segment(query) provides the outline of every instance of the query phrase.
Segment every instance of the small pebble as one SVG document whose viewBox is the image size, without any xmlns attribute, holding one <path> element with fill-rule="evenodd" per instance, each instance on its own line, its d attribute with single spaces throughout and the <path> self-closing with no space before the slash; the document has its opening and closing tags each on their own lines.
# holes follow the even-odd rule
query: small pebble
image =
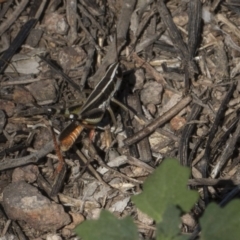
<svg viewBox="0 0 240 240">
<path fill-rule="evenodd" d="M 159 83 L 154 81 L 150 81 L 146 83 L 143 88 L 140 95 L 141 101 L 142 101 L 144 105 L 146 105 L 150 103 L 156 104 L 160 104 L 161 102 L 161 97 L 163 89 L 162 85 Z"/>
<path fill-rule="evenodd" d="M 181 217 L 183 224 L 185 224 L 192 229 L 194 229 L 194 228 L 196 225 L 196 220 L 193 218 L 194 217 L 189 214 L 186 214 Z"/>
<path fill-rule="evenodd" d="M 62 239 L 59 235 L 53 234 L 49 235 L 47 235 L 46 240 L 62 240 Z"/>
<path fill-rule="evenodd" d="M 157 110 L 155 105 L 153 103 L 149 103 L 146 108 L 147 108 L 147 109 L 150 113 L 150 114 L 154 116 L 156 112 L 156 110 Z"/>
<path fill-rule="evenodd" d="M 47 235 L 46 240 L 62 240 L 62 239 L 59 235 L 53 234 L 49 234 L 51 235 Z"/>
<path fill-rule="evenodd" d="M 71 229 L 72 231 L 75 227 L 76 229 L 76 226 L 83 222 L 85 219 L 83 215 L 79 213 L 70 212 L 70 214 L 72 218 L 72 222 L 64 228 L 67 229 Z"/>
<path fill-rule="evenodd" d="M 25 182 L 31 183 L 35 182 L 37 179 L 39 172 L 38 167 L 35 165 L 31 164 L 23 167 L 15 168 L 12 174 L 12 182 L 27 181 Z"/>
<path fill-rule="evenodd" d="M 0 109 L 4 111 L 8 117 L 11 117 L 13 115 L 15 107 L 15 104 L 11 101 L 0 99 Z"/>
<path fill-rule="evenodd" d="M 86 58 L 87 56 L 86 54 L 82 48 L 78 46 L 74 46 L 76 47 L 65 47 L 61 50 L 59 52 L 58 57 L 60 64 L 64 70 L 68 70 L 77 68 Z"/>
<path fill-rule="evenodd" d="M 46 79 L 48 80 L 45 80 L 34 82 L 30 84 L 26 87 L 29 91 L 34 96 L 35 100 L 39 102 L 44 101 L 53 101 L 55 100 L 57 96 L 56 94 L 57 94 L 55 86 L 55 82 L 51 79 Z"/>
<path fill-rule="evenodd" d="M 45 26 L 47 31 L 52 32 L 50 33 L 66 34 L 68 30 L 69 26 L 67 23 L 65 18 L 64 15 L 63 15 L 56 13 L 53 12 L 45 16 L 44 23 Z"/>
<path fill-rule="evenodd" d="M 147 225 L 152 225 L 153 223 L 153 219 L 151 218 L 146 214 L 142 212 L 138 209 L 137 208 L 137 212 L 138 220 L 143 223 Z"/>
<path fill-rule="evenodd" d="M 178 116 L 175 116 L 175 117 L 171 119 L 170 124 L 173 130 L 177 131 L 180 130 L 184 125 L 185 127 L 186 121 L 186 119 L 182 117 Z"/>
<path fill-rule="evenodd" d="M 145 77 L 143 69 L 137 69 L 134 74 L 135 78 L 133 79 L 135 80 L 134 85 L 134 90 L 132 91 L 135 91 L 143 88 L 144 82 Z"/>
</svg>

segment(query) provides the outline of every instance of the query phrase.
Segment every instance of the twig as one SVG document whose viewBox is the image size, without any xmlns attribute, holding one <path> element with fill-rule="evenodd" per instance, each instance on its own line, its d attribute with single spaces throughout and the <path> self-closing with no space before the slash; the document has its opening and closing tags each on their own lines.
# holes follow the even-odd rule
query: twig
<svg viewBox="0 0 240 240">
<path fill-rule="evenodd" d="M 39 1 L 35 0 L 35 1 L 32 5 L 29 15 L 30 18 L 40 19 L 38 18 L 40 17 L 42 13 L 45 8 L 45 7 L 47 0 Z"/>
<path fill-rule="evenodd" d="M 212 126 L 210 130 L 208 139 L 206 144 L 204 156 L 202 160 L 202 167 L 201 165 L 203 177 L 206 178 L 207 176 L 207 171 L 208 165 L 210 161 L 211 148 L 211 144 L 215 136 L 215 134 L 221 121 L 223 115 L 226 108 L 227 104 L 229 101 L 235 88 L 235 86 L 233 83 L 230 88 L 222 102 L 220 106 L 216 115 L 216 117 Z"/>
<path fill-rule="evenodd" d="M 25 10 L 26 5 L 28 4 L 29 0 L 22 0 L 16 9 L 13 13 L 9 15 L 10 17 L 6 20 L 1 23 L 0 30 L 0 36 L 13 24 L 21 13 L 21 12 Z"/>
<path fill-rule="evenodd" d="M 97 50 L 97 51 L 102 52 L 101 48 L 100 48 L 96 42 L 96 41 L 89 31 L 87 29 L 82 22 L 81 18 L 79 17 L 81 16 L 77 16 L 78 22 L 79 25 L 81 29 L 85 32 L 88 37 L 88 38 L 91 42 L 93 45 L 94 43 L 94 45 Z"/>
<path fill-rule="evenodd" d="M 186 124 L 182 132 L 181 139 L 179 143 L 179 157 L 180 163 L 184 166 L 191 166 L 191 163 L 189 162 L 188 153 L 188 145 L 189 139 L 191 135 L 195 125 L 193 124 Z M 193 106 L 187 122 L 189 122 L 195 120 L 198 116 L 202 108 L 200 105 L 194 104 Z"/>
<path fill-rule="evenodd" d="M 56 170 L 55 168 L 54 177 L 55 177 L 54 181 L 50 195 L 52 197 L 56 196 L 60 190 L 63 185 L 65 178 L 67 169 L 61 150 L 60 152 L 60 147 L 57 141 L 56 136 L 53 129 L 51 121 L 50 122 L 50 129 L 53 140 L 54 146 L 58 160 L 58 164 Z"/>
<path fill-rule="evenodd" d="M 74 145 L 73 147 L 74 151 L 76 151 L 76 153 L 82 161 L 86 164 L 88 168 L 91 172 L 96 178 L 100 182 L 104 185 L 111 188 L 112 187 L 105 182 L 103 180 L 101 177 L 96 171 L 89 163 L 88 159 L 82 154 L 80 150 L 78 150 Z"/>
<path fill-rule="evenodd" d="M 192 99 L 191 96 L 188 96 L 184 98 L 163 115 L 158 117 L 145 127 L 133 136 L 124 140 L 125 145 L 130 145 L 135 143 L 139 141 L 150 134 L 156 129 L 165 123 L 173 117 L 178 113 L 191 102 Z"/>
<path fill-rule="evenodd" d="M 211 143 L 213 140 L 215 136 L 215 134 L 217 130 L 223 115 L 226 108 L 226 106 L 230 99 L 232 95 L 235 88 L 235 84 L 231 84 L 230 88 L 222 102 L 220 106 L 216 115 L 216 117 L 212 126 L 210 130 L 208 139 L 206 145 L 204 155 L 200 163 L 201 171 L 203 177 L 206 178 L 208 177 L 208 168 L 210 161 L 211 147 Z M 203 189 L 204 197 L 205 204 L 208 204 L 209 200 L 209 197 L 208 190 L 205 186 Z"/>
<path fill-rule="evenodd" d="M 9 8 L 12 4 L 13 0 L 9 0 L 4 3 L 2 8 L 0 12 L 0 20 L 2 20 L 2 19 L 8 10 Z"/>
<path fill-rule="evenodd" d="M 139 155 L 139 159 L 145 162 L 147 162 L 151 161 L 152 157 L 149 141 L 147 138 L 142 139 L 138 144 L 137 142 L 137 147 Z M 133 109 L 134 108 L 138 116 L 140 115 L 141 117 L 142 113 L 142 110 L 140 100 L 138 95 L 137 94 L 133 94 L 135 95 L 128 96 L 127 101 L 128 105 Z M 139 131 L 142 127 L 140 124 L 139 125 L 135 119 L 133 119 L 132 121 L 132 125 L 135 133 L 136 132 Z M 132 119 L 133 115 L 130 111 L 130 115 Z"/>
<path fill-rule="evenodd" d="M 144 182 L 132 178 L 127 176 L 122 173 L 117 171 L 110 167 L 106 164 L 104 162 L 101 158 L 97 153 L 94 147 L 89 138 L 85 138 L 84 140 L 83 138 L 83 143 L 88 150 L 90 156 L 94 159 L 96 159 L 101 166 L 111 171 L 118 176 L 128 180 L 129 181 L 140 184 Z"/>
<path fill-rule="evenodd" d="M 195 179 L 189 179 L 188 181 L 188 185 L 195 186 L 226 186 L 232 186 L 240 184 L 240 182 L 239 181 L 235 181 L 229 178 L 230 179 L 217 179 L 201 178 L 197 178 Z"/>
<path fill-rule="evenodd" d="M 177 27 L 173 21 L 172 17 L 169 12 L 163 0 L 158 0 L 157 6 L 162 20 L 166 26 L 170 35 L 171 39 L 176 47 L 177 47 L 180 52 L 181 57 L 184 61 L 184 59 L 188 59 L 189 53 L 188 49 L 182 38 L 182 37 Z"/>
<path fill-rule="evenodd" d="M 15 85 L 27 84 L 35 82 L 42 80 L 42 78 L 32 78 L 32 77 L 31 75 L 31 79 L 14 80 L 10 81 L 12 80 L 8 80 L 7 82 L 0 82 L 0 87 L 10 86 Z M 24 77 L 26 77 L 25 75 Z"/>
<path fill-rule="evenodd" d="M 40 150 L 37 152 L 21 158 L 11 159 L 6 160 L 2 162 L 0 162 L 0 171 L 4 170 L 21 166 L 26 165 L 32 163 L 36 163 L 50 152 L 54 150 L 54 146 L 53 141 L 50 141 Z"/>
<path fill-rule="evenodd" d="M 129 29 L 130 19 L 131 21 L 131 15 L 133 11 L 135 6 L 136 0 L 124 0 L 122 3 L 122 7 L 118 22 L 116 27 L 117 31 L 117 55 L 119 54 L 126 41 L 126 36 Z M 115 61 L 114 56 L 116 56 L 116 45 L 114 40 L 111 45 L 109 45 L 106 56 L 104 57 L 102 65 L 100 66 L 94 75 L 89 80 L 89 84 L 92 86 L 96 86 L 96 85 L 104 75 L 107 68 L 107 67 Z"/>
<path fill-rule="evenodd" d="M 156 13 L 156 9 L 152 9 L 154 10 L 149 11 L 149 13 L 147 13 L 143 20 L 142 19 L 138 26 L 136 33 L 133 40 L 132 41 L 132 45 L 134 49 L 135 47 L 135 46 L 139 38 L 143 31 L 146 27 L 146 26 L 150 20 Z"/>
<path fill-rule="evenodd" d="M 70 27 L 70 29 L 68 33 L 68 37 L 69 43 L 68 45 L 72 45 L 75 41 L 77 38 L 77 5 L 77 1 L 75 0 L 71 0 L 66 2 L 66 15 L 68 23 Z"/>
<path fill-rule="evenodd" d="M 239 195 L 240 189 L 240 185 L 237 186 L 229 193 L 227 195 L 219 204 L 221 207 L 225 206 L 228 202 L 234 198 L 238 193 Z"/>
<path fill-rule="evenodd" d="M 232 155 L 236 145 L 236 143 L 239 137 L 240 133 L 240 120 L 238 120 L 237 128 L 236 129 L 232 136 L 228 141 L 222 153 L 221 154 L 220 158 L 217 162 L 217 163 L 213 169 L 211 173 L 211 177 L 214 178 L 215 178 L 223 166 L 227 161 L 231 155 Z"/>
<path fill-rule="evenodd" d="M 83 14 L 88 18 L 89 18 L 93 25 L 105 36 L 106 34 L 104 30 L 103 30 L 101 26 L 96 20 L 85 8 L 85 7 L 82 6 L 84 5 L 78 4 L 78 7 L 81 13 Z"/>
<path fill-rule="evenodd" d="M 62 76 L 64 80 L 68 82 L 74 89 L 80 92 L 81 92 L 78 84 L 74 82 L 71 78 L 60 69 L 52 62 L 48 59 L 39 55 L 37 56 L 40 58 L 45 62 L 58 74 Z"/>
<path fill-rule="evenodd" d="M 189 8 L 188 10 L 189 14 L 188 33 L 188 45 L 190 60 L 192 60 L 195 55 L 195 54 L 198 44 L 200 37 L 201 18 L 202 14 L 201 5 L 201 1 L 197 0 L 191 0 L 189 3 Z"/>
<path fill-rule="evenodd" d="M 36 23 L 38 21 L 35 19 L 31 19 L 25 23 L 22 28 L 14 39 L 9 48 L 5 51 L 0 60 L 0 73 L 2 73 L 7 66 L 9 62 L 17 50 L 23 43 L 29 34 L 32 28 Z"/>
<path fill-rule="evenodd" d="M 88 58 L 87 58 L 86 62 L 82 76 L 80 83 L 80 90 L 82 90 L 84 88 L 86 81 L 91 69 L 94 55 L 95 52 L 94 43 L 91 42 L 89 45 L 89 48 L 87 54 Z"/>
<path fill-rule="evenodd" d="M 143 67 L 146 71 L 147 72 L 158 82 L 162 84 L 163 86 L 167 85 L 166 81 L 165 80 L 162 75 L 163 74 L 161 74 L 157 71 L 148 63 L 142 59 L 135 53 L 132 54 L 132 55 L 138 66 L 139 66 Z"/>
<path fill-rule="evenodd" d="M 185 74 L 185 91 L 188 91 L 190 85 L 189 80 L 194 74 L 197 70 L 196 64 L 192 61 L 192 56 L 196 52 L 193 52 L 196 47 L 197 39 L 197 37 L 190 36 L 194 39 L 194 41 L 190 40 L 191 54 L 193 54 L 191 56 L 188 48 L 183 40 L 181 35 L 177 27 L 173 21 L 172 17 L 164 2 L 164 0 L 158 0 L 158 4 L 157 4 L 160 15 L 162 20 L 166 26 L 172 41 L 178 50 L 179 50 L 180 56 L 183 62 Z M 190 22 L 189 29 L 193 32 L 190 32 L 191 35 L 194 35 L 195 33 L 199 34 L 200 16 L 200 4 L 195 5 L 196 1 L 201 2 L 197 0 L 193 0 L 191 4 L 190 5 L 190 9 L 194 10 L 198 10 L 197 17 L 197 19 L 195 15 L 196 20 L 191 23 Z M 192 31 L 194 26 L 195 30 L 193 31 Z"/>
<path fill-rule="evenodd" d="M 216 18 L 216 20 L 221 22 L 227 25 L 230 30 L 232 33 L 233 34 L 239 38 L 240 38 L 240 31 L 238 27 L 233 23 L 226 18 L 226 17 L 221 14 L 217 14 L 215 18 Z"/>
</svg>

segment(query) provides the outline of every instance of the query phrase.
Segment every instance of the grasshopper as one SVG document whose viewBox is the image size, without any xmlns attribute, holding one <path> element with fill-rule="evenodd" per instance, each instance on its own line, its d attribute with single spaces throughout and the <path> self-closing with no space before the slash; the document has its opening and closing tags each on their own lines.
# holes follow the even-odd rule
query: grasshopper
<svg viewBox="0 0 240 240">
<path fill-rule="evenodd" d="M 74 120 L 62 132 L 59 137 L 60 147 L 62 151 L 66 151 L 70 149 L 76 140 L 83 130 L 85 126 L 93 126 L 99 123 L 102 119 L 106 111 L 109 111 L 111 117 L 115 125 L 116 120 L 110 106 L 110 102 L 114 102 L 122 106 L 122 104 L 117 101 L 114 97 L 115 93 L 119 88 L 121 84 L 122 79 L 122 75 L 121 71 L 119 67 L 119 62 L 115 62 L 110 65 L 106 73 L 96 86 L 92 92 L 89 96 L 79 112 L 79 114 L 71 114 L 70 118 Z"/>
</svg>

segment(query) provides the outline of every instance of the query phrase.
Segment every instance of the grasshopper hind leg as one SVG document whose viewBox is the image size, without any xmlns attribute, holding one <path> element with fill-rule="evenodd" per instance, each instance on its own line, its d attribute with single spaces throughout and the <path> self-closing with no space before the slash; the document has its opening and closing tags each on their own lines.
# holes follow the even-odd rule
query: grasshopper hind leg
<svg viewBox="0 0 240 240">
<path fill-rule="evenodd" d="M 133 115 L 136 120 L 140 125 L 144 125 L 146 124 L 144 120 L 138 116 L 130 109 L 125 105 L 120 102 L 114 98 L 112 98 L 111 101 L 113 102 L 123 109 L 124 111 L 133 113 Z"/>
<path fill-rule="evenodd" d="M 117 122 L 114 114 L 111 108 L 112 107 L 108 107 L 107 109 L 109 113 L 114 126 L 114 131 L 113 131 L 114 133 L 117 129 Z"/>
</svg>

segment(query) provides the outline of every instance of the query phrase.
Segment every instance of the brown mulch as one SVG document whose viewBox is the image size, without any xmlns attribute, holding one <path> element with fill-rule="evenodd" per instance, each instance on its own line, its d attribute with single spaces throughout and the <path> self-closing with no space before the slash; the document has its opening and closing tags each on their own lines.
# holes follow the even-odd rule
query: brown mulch
<svg viewBox="0 0 240 240">
<path fill-rule="evenodd" d="M 205 206 L 213 199 L 222 206 L 239 195 L 239 190 L 232 193 L 240 182 L 239 173 L 239 148 L 240 122 L 239 118 L 240 28 L 240 4 L 235 0 L 215 1 L 194 0 L 188 1 L 173 0 L 139 1 L 130 0 L 106 1 L 83 0 L 53 1 L 6 0 L 1 2 L 0 19 L 1 52 L 0 65 L 1 77 L 0 86 L 0 187 L 1 193 L 0 205 L 0 235 L 6 239 L 77 239 L 73 229 L 79 224 L 87 219 L 96 219 L 103 208 L 108 210 L 120 217 L 131 215 L 137 223 L 142 240 L 154 238 L 155 228 L 153 221 L 140 212 L 131 202 L 130 197 L 134 194 L 141 192 L 142 184 L 149 174 L 167 157 L 179 158 L 181 165 L 191 167 L 192 173 L 188 183 L 190 187 L 199 191 L 202 197 L 191 213 L 182 217 L 182 230 L 194 239 L 198 234 L 197 220 L 204 210 Z M 94 126 L 94 130 L 86 125 L 87 119 L 77 119 L 81 108 L 89 95 L 106 74 L 110 65 L 116 61 L 120 63 L 122 75 L 121 85 L 115 95 L 116 99 L 131 110 L 127 111 L 113 101 L 110 106 L 117 121 L 114 125 L 111 115 L 106 111 L 102 120 Z M 63 136 L 72 125 L 69 116 L 73 112 L 75 126 L 85 123 L 81 133 L 72 147 L 67 151 L 60 151 Z"/>
</svg>

